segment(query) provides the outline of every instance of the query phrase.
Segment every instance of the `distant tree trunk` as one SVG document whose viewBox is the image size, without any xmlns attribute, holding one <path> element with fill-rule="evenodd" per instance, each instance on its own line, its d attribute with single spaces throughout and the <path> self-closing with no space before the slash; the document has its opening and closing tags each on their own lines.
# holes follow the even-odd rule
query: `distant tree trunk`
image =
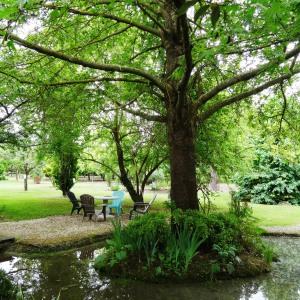
<svg viewBox="0 0 300 300">
<path fill-rule="evenodd" d="M 19 181 L 19 170 L 17 168 L 16 173 L 16 181 Z"/>
<path fill-rule="evenodd" d="M 218 176 L 216 171 L 212 168 L 211 169 L 211 179 L 209 185 L 211 190 L 214 191 L 218 191 Z"/>
<path fill-rule="evenodd" d="M 28 166 L 28 163 L 25 163 L 24 166 L 24 174 L 25 172 L 24 179 L 24 190 L 27 191 L 28 191 L 28 178 L 30 170 Z"/>
<path fill-rule="evenodd" d="M 25 174 L 24 179 L 24 190 L 27 191 L 28 191 L 28 177 L 27 176 L 29 175 Z"/>
</svg>

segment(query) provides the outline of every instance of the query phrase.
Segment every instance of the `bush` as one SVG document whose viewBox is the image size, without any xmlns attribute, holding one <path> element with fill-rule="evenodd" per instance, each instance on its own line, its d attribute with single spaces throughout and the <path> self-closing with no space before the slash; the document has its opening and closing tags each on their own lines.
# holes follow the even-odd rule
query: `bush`
<svg viewBox="0 0 300 300">
<path fill-rule="evenodd" d="M 120 185 L 116 184 L 115 184 L 111 186 L 111 190 L 114 191 L 119 191 L 120 189 Z"/>
<path fill-rule="evenodd" d="M 9 278 L 3 270 L 0 270 L 0 299 L 10 300 L 11 299 L 15 299 L 16 293 L 16 288 Z"/>
<path fill-rule="evenodd" d="M 300 203 L 300 169 L 299 165 L 292 164 L 285 161 L 279 157 L 274 156 L 262 149 L 257 151 L 257 158 L 254 163 L 253 173 L 242 177 L 238 179 L 239 190 L 236 195 L 237 198 L 241 200 L 251 201 L 255 203 L 264 204 L 277 204 L 282 201 L 288 201 L 289 203 L 299 205 Z"/>
<path fill-rule="evenodd" d="M 216 213 L 204 214 L 197 211 L 188 211 L 174 210 L 171 220 L 165 213 L 150 213 L 136 218 L 124 228 L 119 221 L 114 221 L 114 232 L 111 240 L 107 241 L 104 251 L 95 261 L 95 267 L 100 271 L 118 276 L 155 278 L 162 277 L 188 277 L 203 272 L 209 273 L 214 272 L 233 272 L 241 254 L 255 255 L 263 261 L 264 253 L 270 258 L 271 254 L 261 241 L 251 219 L 247 217 L 239 217 L 232 213 Z M 198 268 L 195 273 L 194 266 Z"/>
<path fill-rule="evenodd" d="M 6 168 L 5 164 L 4 164 L 0 162 L 0 180 L 4 180 L 7 178 L 5 176 Z"/>
</svg>

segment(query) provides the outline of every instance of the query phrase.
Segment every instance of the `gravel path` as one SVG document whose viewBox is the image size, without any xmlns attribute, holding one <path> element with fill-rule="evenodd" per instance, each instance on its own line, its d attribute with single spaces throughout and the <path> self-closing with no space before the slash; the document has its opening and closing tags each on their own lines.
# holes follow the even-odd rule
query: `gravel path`
<svg viewBox="0 0 300 300">
<path fill-rule="evenodd" d="M 281 226 L 268 226 L 261 227 L 264 229 L 269 233 L 275 235 L 287 235 L 300 236 L 300 223 L 299 225 Z"/>
<path fill-rule="evenodd" d="M 38 219 L 13 222 L 4 222 L 0 223 L 0 236 L 4 236 L 15 237 L 18 243 L 27 245 L 31 245 L 40 247 L 45 246 L 54 246 L 77 241 L 94 236 L 105 235 L 111 232 L 112 226 L 111 220 L 114 217 L 108 218 L 105 223 L 102 219 L 97 222 L 86 220 L 83 221 L 81 215 L 74 215 L 72 216 L 56 216 Z M 124 220 L 127 218 L 124 215 Z"/>
</svg>

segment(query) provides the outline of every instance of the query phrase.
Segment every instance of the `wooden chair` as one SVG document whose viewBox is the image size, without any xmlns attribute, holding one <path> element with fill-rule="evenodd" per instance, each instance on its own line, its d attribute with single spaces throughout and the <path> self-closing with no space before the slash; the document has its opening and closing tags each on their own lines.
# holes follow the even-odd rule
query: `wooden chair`
<svg viewBox="0 0 300 300">
<path fill-rule="evenodd" d="M 145 202 L 135 202 L 133 208 L 130 212 L 129 216 L 129 220 L 132 220 L 133 216 L 136 215 L 143 214 L 147 213 L 151 206 L 155 200 L 157 196 L 157 194 L 155 194 L 151 201 L 149 203 Z"/>
<path fill-rule="evenodd" d="M 92 217 L 95 216 L 96 218 L 101 214 L 103 214 L 104 218 L 104 221 L 106 221 L 106 206 L 105 204 L 101 206 L 103 208 L 99 211 L 96 211 L 95 208 L 95 201 L 93 196 L 86 194 L 84 194 L 80 196 L 80 198 L 84 212 L 83 219 L 83 221 L 85 217 L 89 217 L 89 220 L 92 220 Z"/>
<path fill-rule="evenodd" d="M 66 196 L 67 194 L 67 196 L 71 202 L 73 206 L 72 207 L 71 212 L 71 216 L 75 210 L 77 210 L 77 214 L 79 214 L 80 210 L 83 209 L 82 205 L 80 205 L 80 204 L 74 193 L 70 191 L 67 191 Z"/>
</svg>

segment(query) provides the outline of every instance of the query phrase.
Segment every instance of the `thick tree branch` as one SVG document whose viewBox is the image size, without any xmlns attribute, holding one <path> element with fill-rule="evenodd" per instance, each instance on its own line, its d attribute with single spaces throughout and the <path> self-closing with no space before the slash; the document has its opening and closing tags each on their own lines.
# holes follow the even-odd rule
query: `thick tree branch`
<svg viewBox="0 0 300 300">
<path fill-rule="evenodd" d="M 161 30 L 165 32 L 165 29 L 163 25 L 159 23 L 159 21 L 155 19 L 156 18 L 152 16 L 147 10 L 148 9 L 145 9 L 144 5 L 138 1 L 136 1 L 136 2 L 138 6 L 144 14 L 158 26 Z M 156 16 L 158 15 L 156 14 L 155 14 Z"/>
<path fill-rule="evenodd" d="M 13 34 L 9 34 L 9 38 L 10 38 L 19 44 L 27 48 L 37 51 L 37 52 L 69 62 L 73 64 L 80 65 L 87 68 L 96 69 L 109 72 L 116 72 L 120 73 L 133 74 L 144 78 L 148 80 L 159 88 L 163 91 L 166 89 L 159 79 L 143 70 L 137 68 L 119 65 L 107 64 L 103 64 L 82 60 L 76 57 L 67 55 L 60 52 L 49 49 L 30 42 L 23 39 Z M 0 36 L 5 36 L 5 32 L 0 29 Z"/>
<path fill-rule="evenodd" d="M 183 39 L 184 43 L 183 42 L 184 48 L 185 66 L 185 70 L 184 75 L 179 85 L 181 96 L 180 98 L 183 98 L 184 93 L 185 95 L 186 88 L 188 84 L 193 67 L 193 63 L 191 51 L 192 47 L 190 42 L 189 31 L 186 15 L 184 15 L 180 17 L 179 21 L 181 22 L 182 28 Z"/>
<path fill-rule="evenodd" d="M 84 84 L 102 82 L 128 82 L 135 83 L 148 84 L 148 82 L 144 80 L 136 78 L 137 79 L 125 78 L 101 77 L 97 77 L 85 79 L 78 80 L 64 81 L 48 83 L 47 82 L 31 81 L 30 81 L 23 79 L 17 77 L 4 71 L 0 70 L 0 74 L 2 74 L 8 77 L 10 77 L 23 84 L 38 85 L 51 87 L 60 86 L 65 86 L 79 84 Z"/>
<path fill-rule="evenodd" d="M 154 171 L 158 169 L 158 168 L 163 162 L 167 160 L 168 156 L 167 156 L 163 158 L 155 164 L 151 170 L 149 170 L 149 171 L 145 176 L 143 180 L 141 186 L 141 190 L 143 194 L 146 185 L 150 177 L 154 172 Z"/>
<path fill-rule="evenodd" d="M 296 69 L 298 70 L 295 70 L 291 73 L 283 75 L 275 79 L 269 81 L 261 85 L 249 90 L 239 94 L 235 95 L 215 104 L 210 107 L 205 111 L 201 113 L 200 114 L 198 119 L 201 123 L 202 122 L 207 119 L 222 108 L 238 102 L 253 95 L 257 94 L 266 89 L 270 87 L 280 83 L 284 80 L 290 79 L 294 74 L 300 73 L 300 69 Z"/>
<path fill-rule="evenodd" d="M 240 82 L 249 80 L 269 70 L 272 66 L 277 66 L 281 63 L 299 54 L 300 52 L 300 46 L 298 45 L 293 49 L 285 54 L 285 56 L 281 58 L 278 58 L 274 60 L 260 66 L 254 69 L 240 74 L 234 77 L 224 81 L 219 84 L 212 89 L 208 92 L 202 95 L 198 98 L 197 103 L 195 108 L 197 109 L 204 104 L 210 99 L 217 95 L 220 92 Z"/>
</svg>

